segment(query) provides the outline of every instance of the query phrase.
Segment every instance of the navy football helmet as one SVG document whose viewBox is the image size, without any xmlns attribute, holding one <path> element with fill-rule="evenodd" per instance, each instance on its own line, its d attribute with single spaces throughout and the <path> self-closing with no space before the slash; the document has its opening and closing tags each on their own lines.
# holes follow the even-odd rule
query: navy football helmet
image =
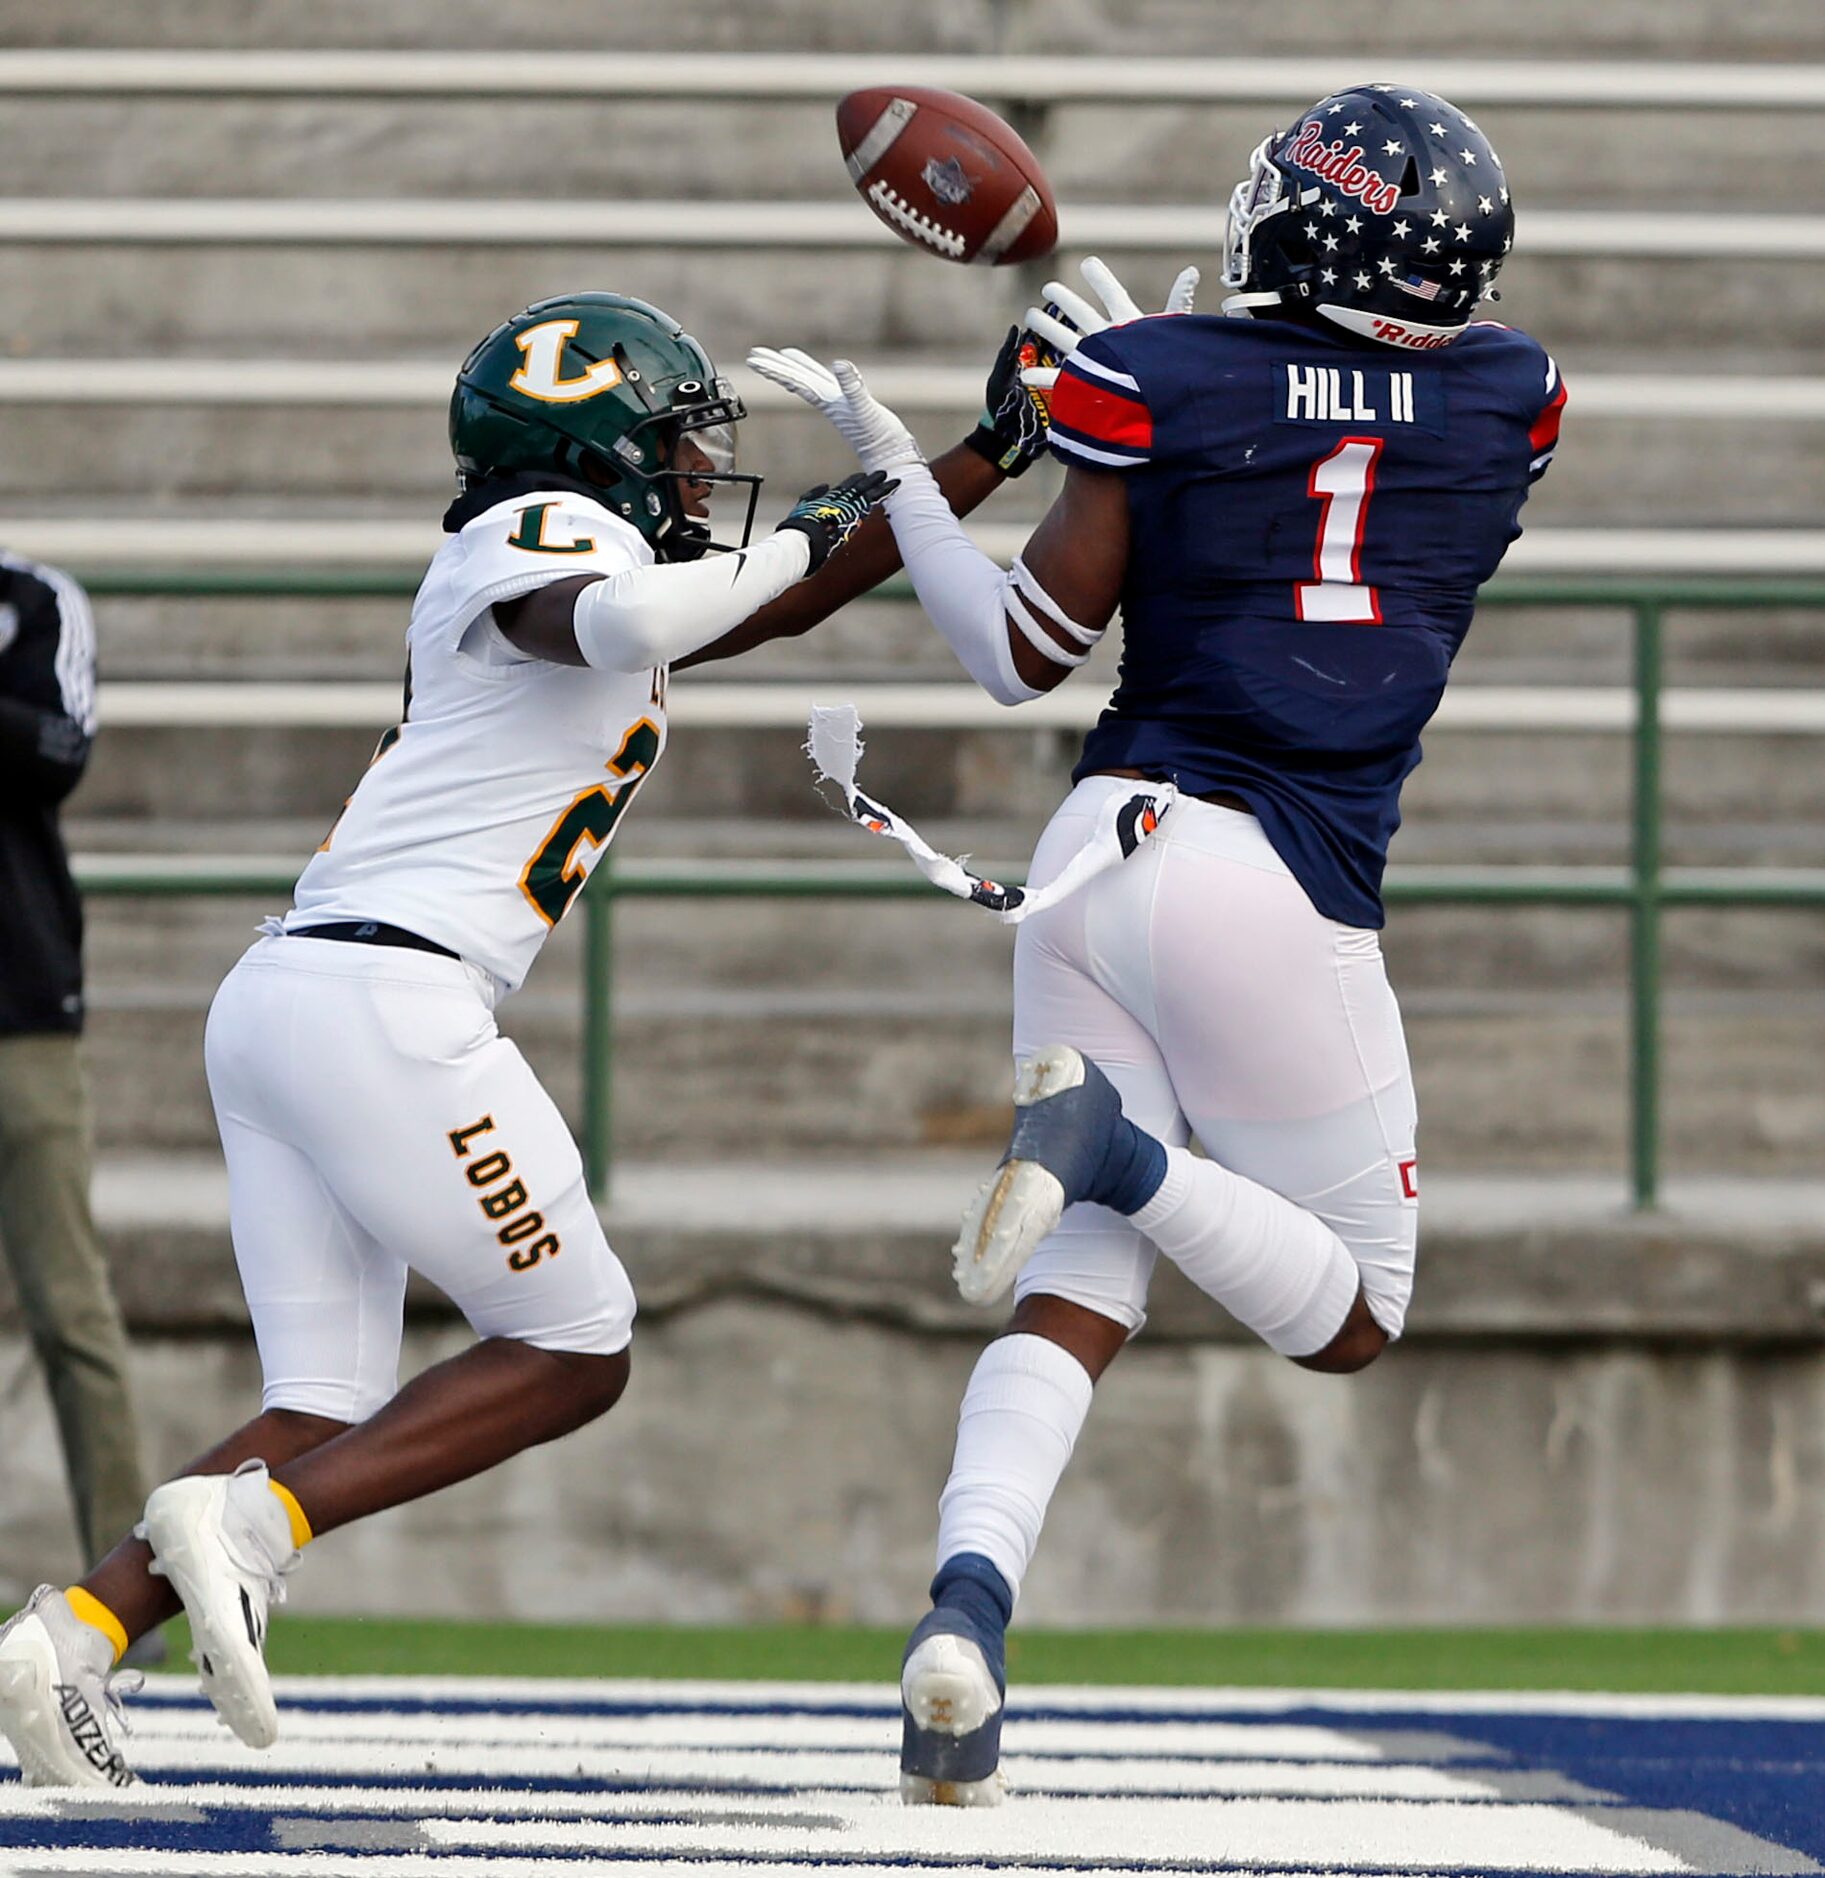
<svg viewBox="0 0 1825 1878">
<path fill-rule="evenodd" d="M 1372 341 L 1406 349 L 1436 349 L 1456 339 L 1490 289 L 1513 243 L 1513 211 L 1501 163 L 1483 134 L 1463 112 L 1418 88 L 1378 83 L 1339 91 L 1302 113 L 1295 128 L 1270 135 L 1253 154 L 1249 176 L 1232 193 L 1223 279 L 1235 292 L 1224 307 L 1241 313 L 1271 306 L 1309 312 Z"/>
</svg>

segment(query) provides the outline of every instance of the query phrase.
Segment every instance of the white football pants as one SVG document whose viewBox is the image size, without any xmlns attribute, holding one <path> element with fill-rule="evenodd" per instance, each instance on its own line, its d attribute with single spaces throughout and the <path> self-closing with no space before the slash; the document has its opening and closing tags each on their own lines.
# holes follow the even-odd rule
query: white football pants
<svg viewBox="0 0 1825 1878">
<path fill-rule="evenodd" d="M 1367 1305 L 1383 1331 L 1399 1336 L 1413 1283 L 1417 1222 L 1414 1095 L 1398 1006 L 1386 977 L 1377 935 L 1319 915 L 1251 815 L 1184 797 L 1135 855 L 1017 930 L 1013 1052 L 1021 1060 L 1048 1044 L 1069 1043 L 1101 1065 L 1118 1089 L 1128 1117 L 1172 1147 L 1195 1137 L 1211 1160 L 1291 1200 L 1334 1230 L 1358 1268 Z M 1072 1208 L 1020 1274 L 1016 1295 L 1058 1295 L 1135 1330 L 1142 1324 L 1156 1249 L 1128 1218 L 1086 1203 Z M 1038 884 L 1052 878 L 1087 838 L 1109 793 L 1134 787 L 1129 779 L 1089 777 L 1062 804 L 1038 844 L 1029 876 Z"/>
<path fill-rule="evenodd" d="M 477 967 L 426 952 L 289 936 L 258 940 L 224 979 L 210 1010 L 205 1039 L 206 1067 L 228 1167 L 233 1244 L 265 1374 L 264 1405 L 358 1423 L 395 1393 L 407 1268 L 418 1270 L 453 1301 L 477 1333 L 567 1352 L 613 1354 L 629 1344 L 636 1303 L 625 1271 L 609 1247 L 587 1193 L 579 1151 L 555 1105 L 493 1019 L 494 982 Z"/>
</svg>

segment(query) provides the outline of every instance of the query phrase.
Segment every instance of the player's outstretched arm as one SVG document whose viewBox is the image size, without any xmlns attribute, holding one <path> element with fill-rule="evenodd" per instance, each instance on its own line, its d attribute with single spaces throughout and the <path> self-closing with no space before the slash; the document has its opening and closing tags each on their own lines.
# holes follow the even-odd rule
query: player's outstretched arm
<svg viewBox="0 0 1825 1878">
<path fill-rule="evenodd" d="M 882 584 L 902 568 L 901 553 L 885 514 L 876 509 L 816 573 L 797 583 L 721 638 L 674 663 L 674 670 L 735 657 L 774 640 L 802 635 L 852 601 Z M 933 460 L 930 471 L 955 515 L 967 515 L 975 509 L 1004 481 L 1004 474 L 969 446 L 960 444 Z"/>
<path fill-rule="evenodd" d="M 549 662 L 635 674 L 676 663 L 721 637 L 794 583 L 817 571 L 896 486 L 882 471 L 864 471 L 831 488 L 821 484 L 800 498 L 771 537 L 747 549 L 681 565 L 655 564 L 588 578 L 554 582 L 495 610 L 500 630 L 516 648 Z"/>
<path fill-rule="evenodd" d="M 969 542 L 906 426 L 870 394 L 852 363 L 838 360 L 831 370 L 802 352 L 761 349 L 750 355 L 749 365 L 821 410 L 853 446 L 866 466 L 893 474 L 899 485 L 885 507 L 900 553 L 923 607 L 979 686 L 1005 705 L 1026 702 L 1052 688 L 1085 659 L 1106 628 L 1118 598 L 1127 542 L 1126 498 L 1118 486 L 1111 501 L 1091 476 L 1069 489 L 1035 537 L 1052 572 L 1042 577 L 1023 555 L 1005 571 Z M 1053 592 L 1048 579 L 1070 583 Z"/>
<path fill-rule="evenodd" d="M 1055 356 L 1019 327 L 1010 327 L 988 372 L 982 414 L 973 432 L 960 444 L 932 460 L 929 467 L 939 490 L 956 516 L 973 512 L 1004 480 L 1018 477 L 1045 452 L 1046 392 L 1024 381 L 1032 370 Z M 899 547 L 884 514 L 872 514 L 816 574 L 788 590 L 725 637 L 678 662 L 678 668 L 733 657 L 775 639 L 802 635 L 840 608 L 881 584 L 903 566 Z M 830 396 L 840 400 L 841 392 L 832 378 L 826 387 Z"/>
</svg>

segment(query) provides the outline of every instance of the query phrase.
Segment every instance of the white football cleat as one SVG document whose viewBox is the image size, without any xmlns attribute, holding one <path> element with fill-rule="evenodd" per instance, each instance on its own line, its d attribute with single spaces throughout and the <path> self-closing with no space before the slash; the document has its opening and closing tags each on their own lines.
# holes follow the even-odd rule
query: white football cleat
<svg viewBox="0 0 1825 1878">
<path fill-rule="evenodd" d="M 137 1783 L 116 1743 L 115 1734 L 127 1728 L 120 1698 L 137 1690 L 143 1680 L 136 1671 L 116 1672 L 109 1640 L 74 1614 L 61 1590 L 41 1585 L 24 1607 L 0 1630 L 0 1728 L 18 1756 L 24 1786 L 120 1789 Z"/>
<path fill-rule="evenodd" d="M 1058 1224 L 1065 1206 L 1078 1196 L 1067 1193 L 1062 1173 L 1069 1174 L 1098 1135 L 1107 1133 L 1110 1107 L 1119 1118 L 1120 1102 L 1099 1071 L 1070 1045 L 1047 1047 L 1018 1066 L 1014 1088 L 1015 1126 L 1007 1157 L 967 1210 L 953 1251 L 955 1284 L 966 1302 L 988 1305 L 1005 1294 L 1030 1256 Z M 1035 1107 L 1081 1087 L 1088 1097 L 1070 1105 L 1072 1114 Z"/>
<path fill-rule="evenodd" d="M 282 1551 L 276 1536 L 286 1511 L 268 1489 L 265 1463 L 251 1460 L 231 1475 L 182 1477 L 152 1491 L 139 1532 L 156 1554 L 150 1571 L 167 1578 L 188 1614 L 203 1691 L 232 1732 L 249 1747 L 270 1747 L 278 1737 L 277 1710 L 263 1653 L 270 1607 L 285 1600 L 284 1574 L 296 1561 L 287 1524 Z M 249 1489 L 263 1497 L 248 1505 Z"/>
</svg>

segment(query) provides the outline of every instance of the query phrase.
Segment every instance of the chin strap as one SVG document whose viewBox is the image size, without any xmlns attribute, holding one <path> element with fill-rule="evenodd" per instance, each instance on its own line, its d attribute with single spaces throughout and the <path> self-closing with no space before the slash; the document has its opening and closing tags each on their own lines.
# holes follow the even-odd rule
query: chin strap
<svg viewBox="0 0 1825 1878">
<path fill-rule="evenodd" d="M 1237 318 L 1252 317 L 1255 309 L 1277 308 L 1284 305 L 1283 295 L 1276 290 L 1266 291 L 1240 292 L 1230 295 L 1221 302 L 1221 311 L 1226 317 Z"/>
</svg>

